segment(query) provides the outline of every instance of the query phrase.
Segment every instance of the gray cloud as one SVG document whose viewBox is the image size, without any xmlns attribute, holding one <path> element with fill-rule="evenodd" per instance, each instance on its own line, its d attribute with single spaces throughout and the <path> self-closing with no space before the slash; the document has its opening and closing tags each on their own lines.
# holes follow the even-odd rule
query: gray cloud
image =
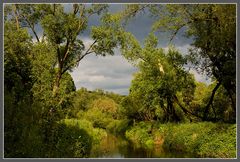
<svg viewBox="0 0 240 162">
<path fill-rule="evenodd" d="M 128 94 L 128 89 L 130 85 L 132 78 L 132 74 L 137 71 L 137 68 L 133 67 L 129 62 L 120 55 L 118 50 L 114 50 L 116 51 L 116 55 L 112 56 L 107 56 L 105 57 L 92 55 L 88 56 L 82 60 L 79 65 L 71 74 L 74 80 L 75 84 L 77 88 L 84 87 L 89 88 L 87 89 L 93 90 L 99 88 L 117 93 L 124 94 Z"/>
<path fill-rule="evenodd" d="M 120 55 L 120 50 L 115 50 L 116 55 L 112 56 L 106 56 L 106 57 L 91 55 L 86 57 L 79 65 L 71 74 L 74 80 L 75 84 L 77 88 L 84 87 L 89 88 L 87 89 L 93 90 L 99 88 L 121 94 L 127 95 L 129 90 L 130 85 L 133 78 L 132 74 L 136 72 L 138 69 L 130 64 L 124 57 Z M 203 82 L 210 83 L 210 80 L 204 75 L 198 73 L 194 70 L 190 70 L 190 73 L 194 74 L 197 81 Z M 181 53 L 186 54 L 188 49 L 191 45 L 187 45 L 183 46 L 175 46 Z M 167 47 L 164 48 L 167 50 Z"/>
</svg>

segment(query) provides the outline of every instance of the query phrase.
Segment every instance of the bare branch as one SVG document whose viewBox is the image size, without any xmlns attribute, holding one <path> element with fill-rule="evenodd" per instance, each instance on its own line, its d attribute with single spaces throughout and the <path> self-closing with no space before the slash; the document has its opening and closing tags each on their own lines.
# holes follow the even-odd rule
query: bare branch
<svg viewBox="0 0 240 162">
<path fill-rule="evenodd" d="M 94 52 L 95 51 L 90 51 L 92 48 L 97 42 L 97 40 L 95 40 L 90 46 L 84 54 L 80 57 L 79 58 L 77 61 L 78 64 L 85 56 L 86 56 Z"/>
<path fill-rule="evenodd" d="M 27 17 L 24 15 L 21 16 L 25 19 L 25 20 L 27 23 L 29 27 L 32 31 L 36 38 L 39 43 L 40 41 L 40 40 L 34 28 L 34 24 L 31 24 Z"/>
<path fill-rule="evenodd" d="M 188 22 L 186 23 L 184 23 L 179 26 L 178 27 L 174 32 L 171 37 L 169 43 L 170 44 L 173 39 L 177 34 L 179 30 L 183 28 L 184 26 L 188 24 Z"/>
<path fill-rule="evenodd" d="M 83 16 L 84 16 L 85 7 L 83 4 L 80 14 L 79 23 L 77 31 L 80 32 L 80 30 L 83 24 L 85 23 L 86 19 L 85 20 Z M 83 20 L 83 21 L 82 22 L 82 20 Z"/>
</svg>

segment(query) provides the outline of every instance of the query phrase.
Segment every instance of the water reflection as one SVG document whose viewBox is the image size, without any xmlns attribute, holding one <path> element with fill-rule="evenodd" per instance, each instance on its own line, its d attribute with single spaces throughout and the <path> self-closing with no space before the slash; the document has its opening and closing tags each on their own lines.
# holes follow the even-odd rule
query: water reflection
<svg viewBox="0 0 240 162">
<path fill-rule="evenodd" d="M 108 134 L 108 136 L 102 140 L 100 144 L 96 146 L 93 147 L 90 157 L 93 158 L 184 158 L 193 157 L 193 155 L 180 153 L 176 152 L 168 152 L 164 151 L 161 147 L 155 147 L 151 149 L 144 148 L 130 143 L 126 140 L 121 137 L 116 137 L 110 134 Z"/>
</svg>

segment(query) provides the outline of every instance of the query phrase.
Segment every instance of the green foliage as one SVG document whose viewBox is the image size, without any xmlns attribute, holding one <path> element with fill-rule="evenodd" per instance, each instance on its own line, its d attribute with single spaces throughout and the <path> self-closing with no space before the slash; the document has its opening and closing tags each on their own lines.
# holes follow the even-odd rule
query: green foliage
<svg viewBox="0 0 240 162">
<path fill-rule="evenodd" d="M 82 129 L 86 131 L 92 139 L 91 138 L 92 142 L 92 145 L 99 144 L 99 143 L 102 139 L 103 138 L 106 136 L 106 132 L 102 129 L 98 128 L 94 128 L 92 123 L 89 121 L 85 119 L 80 120 L 76 119 L 65 119 L 61 121 L 67 125 L 78 127 L 80 129 Z"/>
<path fill-rule="evenodd" d="M 220 87 L 216 93 L 213 101 L 211 105 L 208 117 L 211 118 L 216 121 L 222 121 L 230 123 L 232 122 L 233 124 L 235 121 L 235 115 L 231 107 L 231 101 L 229 97 L 228 96 L 227 92 L 223 86 L 220 86 Z M 216 87 L 216 82 L 214 82 L 211 84 L 207 86 L 205 83 L 197 82 L 196 83 L 196 89 L 194 93 L 194 96 L 191 102 L 189 102 L 189 106 L 192 112 L 201 116 L 203 116 L 203 113 L 206 106 L 211 96 L 211 92 L 214 87 L 215 85 Z M 180 97 L 179 97 L 180 99 L 182 98 Z"/>
<path fill-rule="evenodd" d="M 117 109 L 118 109 L 117 105 L 114 100 L 107 98 L 99 98 L 101 99 L 94 100 L 92 104 L 92 108 L 98 110 L 99 110 L 103 113 L 107 113 L 105 114 L 110 115 L 114 118 L 116 118 L 117 114 L 115 113 L 117 113 Z"/>
<path fill-rule="evenodd" d="M 108 132 L 118 135 L 125 135 L 128 140 L 135 144 L 150 148 L 156 145 L 163 145 L 166 149 L 192 153 L 199 157 L 219 157 L 224 158 L 235 157 L 236 147 L 236 124 L 209 123 L 161 124 L 165 122 L 188 122 L 188 117 L 192 122 L 192 115 L 202 116 L 211 97 L 211 93 L 218 82 L 214 82 L 209 86 L 194 81 L 194 77 L 184 67 L 189 61 L 205 72 L 211 77 L 221 83 L 211 104 L 208 116 L 216 121 L 229 122 L 235 123 L 235 110 L 234 106 L 235 94 L 235 59 L 236 55 L 235 46 L 236 22 L 234 5 L 220 5 L 214 4 L 204 5 L 127 5 L 126 11 L 115 14 L 106 13 L 108 5 L 100 4 L 87 5 L 83 4 L 73 4 L 71 12 L 66 12 L 62 4 L 6 4 L 4 8 L 4 96 L 4 149 L 5 157 L 68 158 L 81 157 L 89 157 L 93 145 L 99 145 Z M 133 63 L 139 70 L 134 76 L 128 96 L 123 96 L 101 90 L 89 91 L 84 88 L 77 91 L 72 78 L 69 72 L 86 56 L 93 53 L 100 56 L 113 55 L 115 47 L 119 47 L 124 57 Z M 166 52 L 158 46 L 158 38 L 151 32 L 142 46 L 132 33 L 125 32 L 122 19 L 134 16 L 141 10 L 148 7 L 152 15 L 160 19 L 153 25 L 153 30 L 163 29 L 176 34 L 183 26 L 187 26 L 186 35 L 195 37 L 188 58 L 184 57 L 171 45 Z M 93 15 L 97 15 L 101 20 L 100 26 L 91 26 L 91 33 L 92 43 L 88 48 L 80 35 L 88 29 L 88 19 Z M 43 28 L 43 35 L 41 41 L 35 30 L 37 24 Z M 33 41 L 32 35 L 36 37 L 36 41 Z M 195 117 L 193 121 L 198 121 Z"/>
<path fill-rule="evenodd" d="M 176 150 L 186 152 L 191 152 L 195 154 L 199 157 L 207 157 L 230 158 L 234 158 L 236 153 L 236 125 L 225 124 L 221 123 L 216 123 L 216 124 L 208 122 L 202 123 L 193 123 L 176 125 L 174 124 L 160 125 L 159 129 L 163 130 L 164 137 L 164 141 L 163 146 L 165 149 Z"/>
<path fill-rule="evenodd" d="M 114 120 L 112 121 L 108 124 L 106 130 L 107 128 L 107 131 L 115 135 L 124 135 L 124 134 L 129 127 L 130 125 L 130 121 L 126 119 L 122 119 L 124 120 Z"/>
<path fill-rule="evenodd" d="M 136 100 L 132 97 L 131 96 L 127 96 L 123 98 L 120 104 L 121 106 L 119 108 L 120 115 L 122 118 L 126 118 L 131 120 L 134 119 L 142 120 L 141 116 L 139 116 L 140 112 L 139 109 L 140 105 L 138 100 Z"/>
<path fill-rule="evenodd" d="M 176 124 L 171 123 L 163 124 L 155 123 L 153 124 L 144 122 L 140 122 L 135 125 L 127 130 L 125 134 L 126 138 L 135 144 L 147 147 L 152 147 L 155 145 L 162 147 L 166 150 L 175 151 L 184 153 L 185 152 L 194 154 L 196 157 L 207 158 L 234 158 L 236 155 L 236 125 L 234 124 L 213 123 L 207 122 L 198 123 Z"/>
<path fill-rule="evenodd" d="M 31 137 L 28 133 L 34 132 L 33 129 L 33 125 L 37 122 L 34 119 L 36 114 L 32 108 L 32 95 L 31 90 L 32 84 L 32 75 L 31 70 L 32 66 L 31 64 L 30 49 L 29 49 L 32 45 L 30 41 L 30 37 L 25 29 L 17 29 L 16 25 L 12 22 L 8 22 L 4 24 L 5 31 L 4 36 L 4 134 L 5 144 L 4 148 L 6 157 L 24 157 L 35 152 L 28 148 L 24 147 L 26 144 L 25 141 L 28 141 Z M 37 144 L 37 141 L 28 144 L 28 146 L 33 146 L 33 144 Z M 11 151 L 15 149 L 15 152 Z"/>
<path fill-rule="evenodd" d="M 114 119 L 110 118 L 112 117 L 104 113 L 99 110 L 95 109 L 91 109 L 87 111 L 84 115 L 84 117 L 88 120 L 92 122 L 94 127 L 104 128 L 105 129 L 109 123 Z"/>
<path fill-rule="evenodd" d="M 170 36 L 170 42 L 174 39 L 180 31 L 183 31 L 186 37 L 194 38 L 186 60 L 179 57 L 173 62 L 183 62 L 187 61 L 194 65 L 197 71 L 205 73 L 214 80 L 216 79 L 225 89 L 232 106 L 231 112 L 229 111 L 232 116 L 230 121 L 234 122 L 235 118 L 236 106 L 236 5 L 232 4 L 226 4 L 222 5 L 216 4 L 169 4 L 163 5 L 135 4 L 131 4 L 126 6 L 124 10 L 114 15 L 119 15 L 119 19 L 128 20 L 133 17 L 137 17 L 138 13 L 143 10 L 148 10 L 152 16 L 156 19 L 152 26 L 152 32 L 160 31 Z M 127 40 L 127 44 L 123 46 L 122 53 L 127 59 L 132 61 L 147 60 L 141 47 L 141 46 L 133 36 L 128 35 Z M 182 96 L 188 105 L 192 98 L 193 90 L 195 88 L 187 88 L 181 92 L 187 91 Z M 156 46 L 156 39 L 152 38 L 151 33 L 149 43 L 151 47 Z M 209 111 L 209 104 L 206 104 L 204 117 L 205 119 Z M 168 75 L 170 85 L 177 77 L 172 78 Z M 174 76 L 176 73 L 168 68 L 168 73 Z M 220 120 L 215 118 L 209 117 L 210 120 Z M 194 82 L 186 84 L 193 86 Z M 166 95 L 166 89 L 161 92 Z M 168 67 L 161 62 L 166 69 Z M 209 100 L 210 105 L 213 100 Z M 167 63 L 171 63 L 170 59 Z M 166 88 L 169 84 L 165 84 Z M 177 79 L 181 82 L 180 78 Z M 145 66 L 145 70 L 147 71 Z M 170 87 L 174 88 L 174 86 Z M 168 89 L 171 90 L 175 89 Z"/>
<path fill-rule="evenodd" d="M 88 157 L 88 156 L 90 153 L 91 148 L 92 144 L 92 139 L 91 137 L 86 130 L 85 130 L 73 125 L 67 125 L 63 123 L 64 124 L 59 124 L 56 129 L 55 136 L 56 144 L 55 146 L 56 150 L 50 150 L 50 152 L 54 152 L 52 153 L 54 154 L 49 157 L 67 158 Z"/>
<path fill-rule="evenodd" d="M 235 158 L 236 156 L 236 125 L 230 125 L 232 126 L 226 125 L 219 125 L 218 127 L 211 132 L 209 136 L 205 136 L 203 137 L 200 145 L 198 148 L 197 153 L 199 157 L 211 157 L 230 158 Z"/>
<path fill-rule="evenodd" d="M 174 103 L 176 101 L 176 97 L 177 93 L 181 93 L 184 99 L 184 102 L 187 104 L 192 100 L 195 87 L 194 78 L 189 72 L 185 70 L 183 66 L 186 64 L 186 59 L 176 50 L 172 47 L 166 52 L 162 49 L 157 47 L 158 41 L 156 37 L 152 33 L 145 41 L 144 48 L 137 47 L 134 42 L 128 47 L 124 49 L 123 53 L 128 59 L 131 54 L 130 60 L 133 59 L 137 64 L 138 69 L 139 67 L 139 72 L 136 73 L 131 85 L 130 89 L 129 102 L 128 102 L 126 98 L 123 102 L 124 106 L 126 102 L 130 103 L 133 101 L 133 103 L 138 105 L 136 109 L 132 108 L 128 110 L 134 110 L 129 115 L 136 113 L 138 113 L 142 120 L 152 120 L 155 118 L 160 116 L 155 114 L 156 110 L 160 108 L 164 110 L 164 115 L 161 115 L 162 118 L 157 120 L 166 121 L 176 121 L 178 122 L 183 119 L 179 116 L 183 116 L 180 110 L 176 110 Z M 133 50 L 138 50 L 138 53 L 131 53 L 127 52 Z"/>
<path fill-rule="evenodd" d="M 154 143 L 153 141 L 153 137 L 151 135 L 150 131 L 151 127 L 151 123 L 139 122 L 141 123 L 137 123 L 139 124 L 127 130 L 125 134 L 126 138 L 132 142 L 137 145 L 139 145 L 139 144 L 145 147 L 151 148 L 151 146 L 152 148 Z"/>
<path fill-rule="evenodd" d="M 160 12 L 152 13 L 160 19 L 152 26 L 156 30 L 162 30 L 170 32 L 173 34 L 173 38 L 179 30 L 185 27 L 185 32 L 186 36 L 194 39 L 192 47 L 189 51 L 189 61 L 196 66 L 198 70 L 206 73 L 210 77 L 214 78 L 223 85 L 223 86 L 228 93 L 228 97 L 231 99 L 233 112 L 235 112 L 236 88 L 236 5 L 228 4 L 223 5 L 215 4 L 204 4 L 200 5 L 196 4 L 192 5 L 173 4 L 169 4 L 164 6 Z"/>
</svg>

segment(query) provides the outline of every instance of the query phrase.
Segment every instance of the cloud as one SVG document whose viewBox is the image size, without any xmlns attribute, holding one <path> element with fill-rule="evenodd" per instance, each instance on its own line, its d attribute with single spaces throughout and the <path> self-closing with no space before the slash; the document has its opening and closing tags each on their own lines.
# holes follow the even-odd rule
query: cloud
<svg viewBox="0 0 240 162">
<path fill-rule="evenodd" d="M 107 57 L 92 55 L 86 56 L 79 64 L 79 66 L 73 70 L 74 71 L 70 73 L 73 78 L 74 81 L 77 88 L 78 89 L 82 87 L 85 87 L 91 90 L 98 89 L 98 88 L 103 89 L 107 91 L 110 91 L 121 94 L 128 94 L 128 89 L 131 83 L 132 78 L 133 80 L 132 74 L 137 71 L 137 68 L 133 67 L 127 60 L 120 55 L 120 51 L 119 50 L 115 50 L 115 55 L 113 56 L 105 56 Z M 91 42 L 91 40 L 87 38 L 86 37 L 86 42 Z"/>
<path fill-rule="evenodd" d="M 185 55 L 188 53 L 188 49 L 192 46 L 190 44 L 186 44 L 184 45 L 177 45 L 173 46 L 182 54 Z M 162 48 L 164 49 L 164 51 L 166 52 L 170 49 L 168 48 L 170 47 L 166 46 Z"/>
<path fill-rule="evenodd" d="M 190 71 L 189 72 L 194 75 L 196 80 L 199 82 L 203 82 L 209 85 L 211 83 L 211 79 L 206 76 L 207 75 L 201 74 L 194 69 L 190 69 Z"/>
<path fill-rule="evenodd" d="M 129 90 L 130 85 L 133 78 L 133 74 L 138 70 L 137 68 L 132 66 L 120 53 L 119 49 L 115 49 L 115 56 L 105 56 L 107 57 L 92 55 L 86 56 L 80 63 L 78 67 L 74 69 L 71 75 L 74 81 L 77 88 L 78 89 L 82 87 L 88 88 L 90 90 L 98 89 L 99 88 L 104 90 L 113 92 L 121 94 L 127 95 Z M 208 83 L 209 85 L 210 81 L 205 75 L 200 74 L 195 70 L 191 68 L 190 73 L 194 74 L 197 81 Z M 191 45 L 187 44 L 182 46 L 175 46 L 181 53 L 186 54 L 190 46 Z M 88 46 L 94 41 L 89 38 L 84 37 L 83 41 L 86 46 Z M 169 47 L 164 47 L 165 51 Z"/>
</svg>

